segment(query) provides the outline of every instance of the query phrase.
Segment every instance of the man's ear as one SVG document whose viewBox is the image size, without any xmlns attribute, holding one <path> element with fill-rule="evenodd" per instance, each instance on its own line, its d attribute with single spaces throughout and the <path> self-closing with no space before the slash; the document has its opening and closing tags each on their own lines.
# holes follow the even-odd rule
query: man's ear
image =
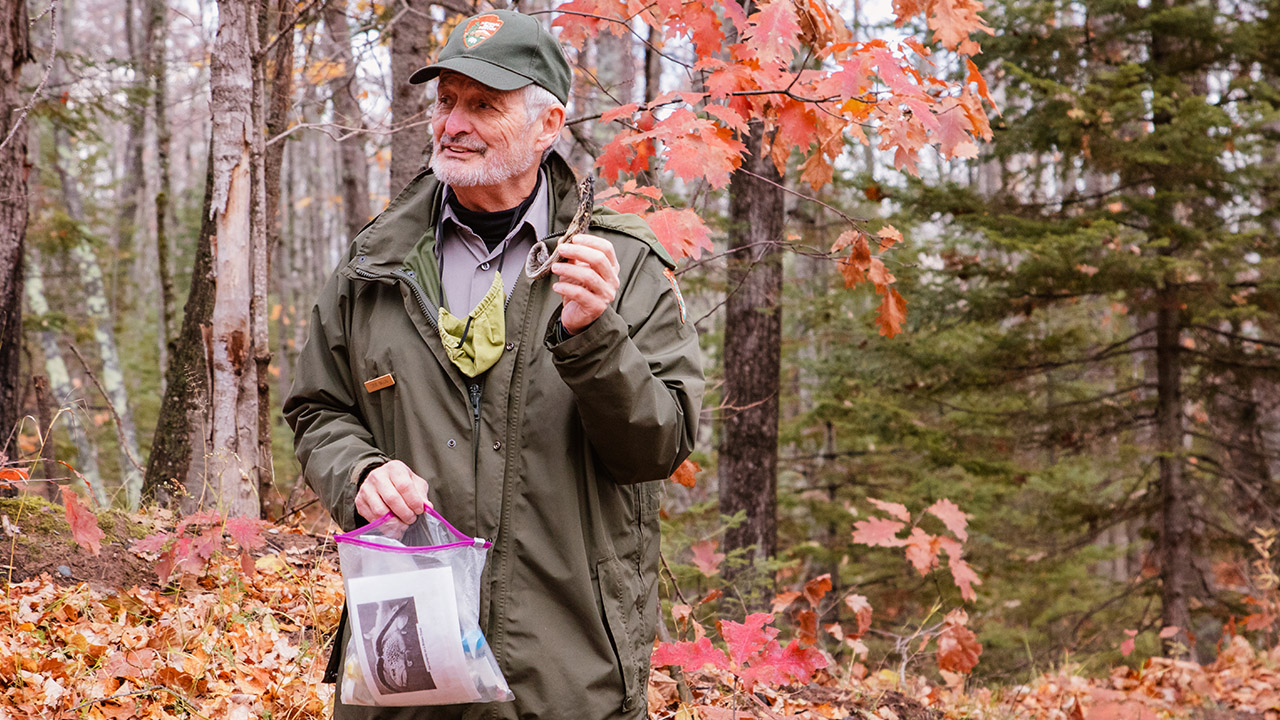
<svg viewBox="0 0 1280 720">
<path fill-rule="evenodd" d="M 536 125 L 538 132 L 535 142 L 535 147 L 540 151 L 544 151 L 555 143 L 559 137 L 565 125 L 565 112 L 563 107 L 552 107 L 544 110 L 540 122 Z"/>
</svg>

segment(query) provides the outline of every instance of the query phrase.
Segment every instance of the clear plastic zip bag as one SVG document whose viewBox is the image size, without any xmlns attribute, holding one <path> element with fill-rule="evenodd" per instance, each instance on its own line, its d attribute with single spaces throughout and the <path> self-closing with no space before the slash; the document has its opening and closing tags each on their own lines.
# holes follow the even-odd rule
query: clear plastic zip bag
<svg viewBox="0 0 1280 720">
<path fill-rule="evenodd" d="M 390 513 L 361 528 L 336 536 L 345 591 L 350 630 L 343 658 L 342 703 L 350 705 L 379 706 L 419 706 L 511 700 L 513 696 L 478 625 L 481 578 L 490 541 L 465 535 L 429 506 L 401 535 L 393 537 L 386 528 Z"/>
</svg>

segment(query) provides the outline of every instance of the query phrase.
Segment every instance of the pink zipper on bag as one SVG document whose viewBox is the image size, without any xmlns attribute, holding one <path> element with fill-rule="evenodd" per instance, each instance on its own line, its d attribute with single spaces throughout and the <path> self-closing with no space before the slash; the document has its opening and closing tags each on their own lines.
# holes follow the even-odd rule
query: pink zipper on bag
<svg viewBox="0 0 1280 720">
<path fill-rule="evenodd" d="M 359 539 L 359 535 L 366 533 L 386 523 L 394 514 L 389 512 L 365 526 L 346 533 L 339 534 L 334 537 L 336 542 L 354 545 L 391 553 L 413 553 L 435 551 L 461 547 L 476 547 L 486 549 L 492 547 L 492 542 L 481 538 L 469 536 L 459 530 L 429 505 L 424 505 L 424 511 L 442 523 L 460 541 L 439 545 L 411 547 L 394 547 Z"/>
</svg>

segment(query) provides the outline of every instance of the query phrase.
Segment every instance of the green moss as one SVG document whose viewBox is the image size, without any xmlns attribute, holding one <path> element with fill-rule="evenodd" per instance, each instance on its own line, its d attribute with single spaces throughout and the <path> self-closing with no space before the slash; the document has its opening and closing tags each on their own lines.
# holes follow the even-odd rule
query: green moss
<svg viewBox="0 0 1280 720">
<path fill-rule="evenodd" d="M 19 526 L 23 531 L 17 536 L 22 542 L 30 543 L 51 536 L 58 536 L 70 542 L 69 529 L 61 508 L 40 497 L 34 496 L 24 496 L 16 498 L 0 498 L 0 515 L 7 515 L 11 523 Z"/>
</svg>

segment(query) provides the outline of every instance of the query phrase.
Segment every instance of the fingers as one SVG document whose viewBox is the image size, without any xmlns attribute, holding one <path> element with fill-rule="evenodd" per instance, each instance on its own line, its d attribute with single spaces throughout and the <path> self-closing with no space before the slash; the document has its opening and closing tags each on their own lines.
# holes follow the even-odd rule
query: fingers
<svg viewBox="0 0 1280 720">
<path fill-rule="evenodd" d="M 619 283 L 620 266 L 612 243 L 597 236 L 586 234 L 579 234 L 573 238 L 572 242 L 560 244 L 558 248 L 563 264 L 589 267 L 616 289 Z"/>
<path fill-rule="evenodd" d="M 559 277 L 552 289 L 562 296 L 564 307 L 562 321 L 567 331 L 575 334 L 594 322 L 613 301 L 620 285 L 620 268 L 613 246 L 609 241 L 592 235 L 580 234 L 572 242 L 558 246 L 561 261 L 553 264 L 551 270 Z"/>
<path fill-rule="evenodd" d="M 378 467 L 367 475 L 357 494 L 355 507 L 362 517 L 371 520 L 381 517 L 389 512 L 394 514 L 396 521 L 405 525 L 411 524 L 429 501 L 427 497 L 428 483 L 401 461 L 393 460 Z"/>
</svg>

